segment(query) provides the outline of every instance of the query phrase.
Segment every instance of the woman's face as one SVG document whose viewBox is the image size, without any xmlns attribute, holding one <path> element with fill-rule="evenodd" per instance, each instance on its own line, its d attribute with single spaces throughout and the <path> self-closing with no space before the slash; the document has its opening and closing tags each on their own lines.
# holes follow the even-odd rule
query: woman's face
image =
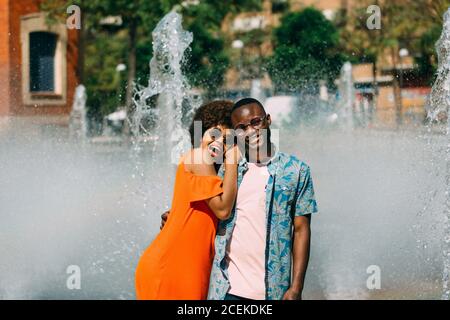
<svg viewBox="0 0 450 320">
<path fill-rule="evenodd" d="M 223 156 L 229 146 L 227 148 L 227 143 L 232 145 L 233 138 L 231 137 L 232 129 L 226 127 L 222 125 L 218 125 L 207 130 L 203 136 L 202 143 L 202 148 L 207 148 L 211 156 L 214 157 L 223 158 Z"/>
</svg>

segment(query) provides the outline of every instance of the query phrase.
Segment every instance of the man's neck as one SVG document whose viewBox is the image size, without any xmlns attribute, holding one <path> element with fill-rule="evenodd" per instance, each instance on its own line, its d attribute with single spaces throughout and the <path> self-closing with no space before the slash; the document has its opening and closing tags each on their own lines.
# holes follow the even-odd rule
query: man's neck
<svg viewBox="0 0 450 320">
<path fill-rule="evenodd" d="M 264 163 L 271 159 L 273 156 L 274 150 L 274 146 L 273 148 L 272 143 L 267 144 L 269 145 L 264 145 L 260 148 L 258 148 L 254 151 L 249 150 L 249 152 L 246 158 L 249 162 L 260 163 Z"/>
</svg>

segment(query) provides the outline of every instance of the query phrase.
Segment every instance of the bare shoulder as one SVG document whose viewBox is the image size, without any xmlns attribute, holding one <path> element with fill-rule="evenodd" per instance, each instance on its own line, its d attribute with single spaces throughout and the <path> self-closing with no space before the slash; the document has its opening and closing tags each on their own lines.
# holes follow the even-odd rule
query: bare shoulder
<svg viewBox="0 0 450 320">
<path fill-rule="evenodd" d="M 213 164 L 209 164 L 204 160 L 204 156 L 200 148 L 194 148 L 189 151 L 181 158 L 184 163 L 185 169 L 195 175 L 203 176 L 210 175 L 216 175 Z"/>
</svg>

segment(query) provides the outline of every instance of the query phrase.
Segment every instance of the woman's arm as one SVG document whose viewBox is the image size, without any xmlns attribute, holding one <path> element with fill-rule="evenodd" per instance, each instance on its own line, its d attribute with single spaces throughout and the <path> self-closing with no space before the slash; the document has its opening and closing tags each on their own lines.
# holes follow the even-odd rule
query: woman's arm
<svg viewBox="0 0 450 320">
<path fill-rule="evenodd" d="M 225 160 L 224 164 L 225 168 L 225 172 L 222 185 L 223 193 L 210 199 L 205 200 L 218 219 L 225 220 L 229 218 L 231 211 L 233 207 L 237 192 L 237 165 L 240 159 L 240 152 L 237 146 L 234 146 L 225 153 Z M 216 175 L 211 156 L 209 155 L 208 151 L 197 148 L 199 149 L 194 149 L 183 158 L 191 161 L 185 161 L 185 165 L 189 171 L 196 175 Z"/>
<path fill-rule="evenodd" d="M 234 146 L 227 151 L 225 155 L 225 171 L 222 188 L 223 188 L 223 193 L 219 195 L 212 198 L 206 200 L 207 204 L 214 213 L 218 219 L 225 220 L 229 218 L 236 198 L 237 192 L 237 165 L 239 161 L 240 155 L 238 147 Z"/>
</svg>

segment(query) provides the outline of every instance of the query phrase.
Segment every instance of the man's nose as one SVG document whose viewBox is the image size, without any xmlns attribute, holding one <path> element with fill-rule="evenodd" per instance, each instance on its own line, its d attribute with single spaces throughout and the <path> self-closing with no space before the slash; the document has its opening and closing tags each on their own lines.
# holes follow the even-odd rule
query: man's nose
<svg viewBox="0 0 450 320">
<path fill-rule="evenodd" d="M 249 125 L 246 130 L 245 133 L 247 136 L 251 136 L 256 133 L 256 129 L 255 129 L 250 125 Z"/>
</svg>

